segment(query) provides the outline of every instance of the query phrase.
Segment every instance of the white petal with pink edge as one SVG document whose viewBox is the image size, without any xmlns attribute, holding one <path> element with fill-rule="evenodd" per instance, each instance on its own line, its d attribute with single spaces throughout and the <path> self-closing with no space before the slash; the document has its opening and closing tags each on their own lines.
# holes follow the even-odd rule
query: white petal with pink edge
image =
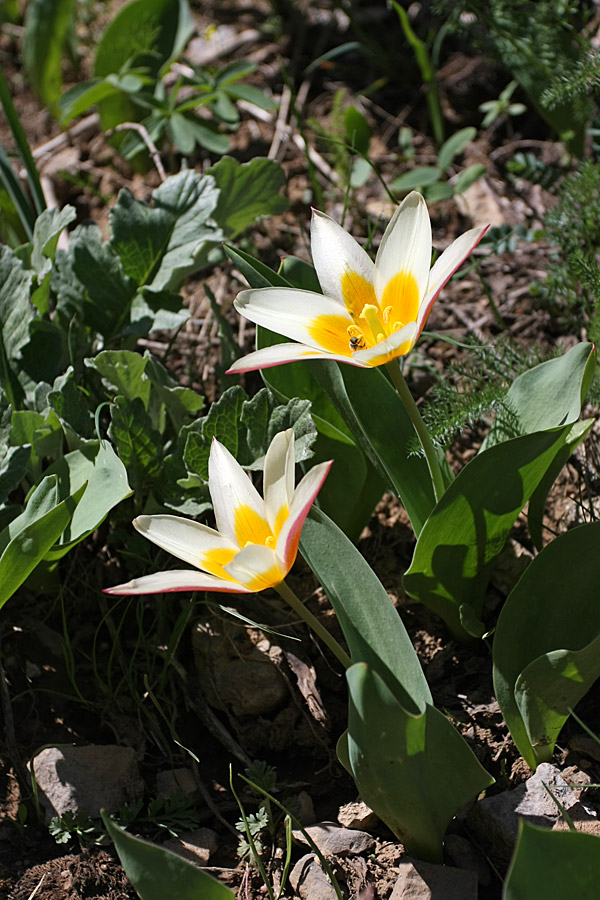
<svg viewBox="0 0 600 900">
<path fill-rule="evenodd" d="M 233 542 L 235 546 L 239 546 L 236 534 L 236 511 L 243 507 L 248 507 L 264 520 L 265 514 L 264 502 L 248 476 L 232 455 L 220 442 L 213 438 L 209 460 L 209 485 L 218 531 Z"/>
<path fill-rule="evenodd" d="M 168 515 L 157 515 L 147 516 L 143 515 L 136 518 L 133 523 L 136 530 L 148 539 L 163 549 L 185 562 L 198 567 L 202 567 L 202 554 L 210 551 L 225 549 L 237 549 L 237 545 L 233 543 L 217 531 L 207 526 L 197 522 L 179 517 Z"/>
<path fill-rule="evenodd" d="M 409 347 L 404 351 L 402 355 L 412 348 L 418 336 L 417 324 L 412 321 L 385 340 L 378 343 L 372 347 L 356 352 L 355 357 L 359 363 L 367 367 L 384 363 L 373 362 L 381 357 L 399 355 L 397 352 L 405 343 L 409 342 Z"/>
<path fill-rule="evenodd" d="M 420 306 L 418 323 L 420 332 L 429 312 L 440 291 L 477 245 L 490 226 L 485 226 L 472 229 L 464 233 L 446 248 L 436 261 L 431 270 L 427 292 Z"/>
<path fill-rule="evenodd" d="M 432 244 L 431 226 L 426 203 L 421 195 L 413 191 L 405 198 L 392 217 L 385 231 L 376 257 L 374 282 L 376 295 L 379 301 L 389 281 L 396 275 L 402 273 L 411 274 L 415 278 L 420 296 L 424 295 L 427 290 L 431 260 Z"/>
<path fill-rule="evenodd" d="M 288 572 L 283 570 L 274 550 L 264 545 L 256 545 L 250 544 L 240 551 L 232 561 L 225 567 L 225 571 L 248 590 L 254 592 L 266 589 L 280 583 Z"/>
<path fill-rule="evenodd" d="M 328 350 L 319 341 L 315 323 L 324 317 L 334 317 L 339 323 L 339 331 L 343 332 L 346 327 L 353 324 L 350 316 L 343 305 L 331 298 L 314 292 L 291 288 L 267 288 L 242 291 L 234 302 L 236 309 L 247 318 L 257 324 L 286 337 L 317 349 Z"/>
<path fill-rule="evenodd" d="M 288 429 L 275 435 L 267 451 L 265 458 L 263 484 L 263 491 L 267 518 L 272 531 L 282 524 L 282 516 L 287 516 L 294 492 L 294 433 L 292 429 Z"/>
<path fill-rule="evenodd" d="M 305 344 L 285 342 L 255 351 L 241 358 L 232 364 L 225 374 L 234 373 L 242 373 L 264 368 L 268 368 L 290 362 L 295 362 L 313 359 L 320 359 L 331 360 L 361 366 L 361 364 L 348 357 L 331 353 L 324 350 L 319 350 Z"/>
<path fill-rule="evenodd" d="M 277 539 L 276 554 L 282 560 L 286 571 L 290 569 L 295 557 L 301 530 L 307 515 L 334 461 L 327 461 L 314 466 L 302 479 L 296 488 L 290 509 L 290 514 Z"/>
<path fill-rule="evenodd" d="M 181 591 L 207 591 L 237 593 L 251 593 L 249 589 L 240 584 L 223 579 L 195 570 L 170 570 L 172 571 L 159 572 L 144 576 L 114 587 L 105 589 L 104 593 L 115 595 L 125 595 L 163 593 Z"/>
<path fill-rule="evenodd" d="M 374 264 L 366 252 L 344 229 L 328 216 L 314 209 L 311 224 L 311 250 L 313 261 L 323 293 L 332 297 L 344 304 L 341 282 L 347 271 L 354 271 L 371 284 L 374 280 Z"/>
</svg>

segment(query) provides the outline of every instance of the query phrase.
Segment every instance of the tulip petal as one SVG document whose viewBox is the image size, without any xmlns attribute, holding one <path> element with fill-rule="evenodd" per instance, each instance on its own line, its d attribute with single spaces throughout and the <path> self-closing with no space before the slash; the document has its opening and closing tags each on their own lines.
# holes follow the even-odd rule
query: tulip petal
<svg viewBox="0 0 600 900">
<path fill-rule="evenodd" d="M 266 513 L 273 535 L 276 537 L 288 515 L 294 492 L 294 468 L 295 464 L 294 451 L 294 433 L 292 429 L 288 429 L 284 432 L 279 432 L 272 440 L 265 457 L 263 484 L 264 501 Z"/>
<path fill-rule="evenodd" d="M 248 476 L 232 455 L 220 442 L 213 438 L 209 460 L 209 485 L 218 531 L 236 544 L 238 548 L 243 548 L 246 543 L 264 543 L 271 534 L 271 530 L 265 515 L 264 502 Z"/>
<path fill-rule="evenodd" d="M 282 562 L 282 567 L 286 573 L 290 570 L 296 558 L 301 531 L 307 515 L 334 461 L 327 461 L 314 466 L 302 479 L 296 488 L 290 509 L 289 516 L 278 536 L 276 550 L 277 556 Z"/>
<path fill-rule="evenodd" d="M 355 319 L 359 317 L 365 304 L 373 302 L 372 289 L 374 274 L 374 264 L 366 252 L 344 229 L 328 216 L 314 209 L 311 224 L 311 250 L 313 261 L 323 293 L 341 302 Z"/>
<path fill-rule="evenodd" d="M 413 191 L 405 198 L 392 217 L 384 233 L 375 261 L 375 291 L 380 304 L 386 288 L 395 276 L 403 276 L 412 275 L 416 283 L 416 290 L 418 297 L 423 297 L 427 290 L 431 258 L 432 245 L 431 226 L 426 203 L 421 195 Z M 404 325 L 411 318 L 402 318 Z"/>
<path fill-rule="evenodd" d="M 170 571 L 158 572 L 132 580 L 126 583 L 105 589 L 104 593 L 115 595 L 127 595 L 161 593 L 180 591 L 211 591 L 218 592 L 251 593 L 249 589 L 234 581 L 221 579 L 196 570 L 172 570 Z"/>
<path fill-rule="evenodd" d="M 229 575 L 251 592 L 262 591 L 280 583 L 288 572 L 281 569 L 275 551 L 267 546 L 250 544 L 240 551 L 226 569 Z"/>
<path fill-rule="evenodd" d="M 472 229 L 459 236 L 454 242 L 449 245 L 437 259 L 430 272 L 428 290 L 422 302 L 418 317 L 419 333 L 423 329 L 432 306 L 443 287 L 475 248 L 490 226 L 485 226 Z"/>
<path fill-rule="evenodd" d="M 418 336 L 417 322 L 411 322 L 403 328 L 394 333 L 388 338 L 369 348 L 355 352 L 356 361 L 365 366 L 372 367 L 382 365 L 397 357 L 405 355 L 411 350 Z"/>
<path fill-rule="evenodd" d="M 218 552 L 237 552 L 239 547 L 214 529 L 194 521 L 173 515 L 141 515 L 134 520 L 134 526 L 139 533 L 163 549 L 180 559 L 199 568 L 203 568 L 203 555 Z"/>
<path fill-rule="evenodd" d="M 236 373 L 242 373 L 272 367 L 286 363 L 314 359 L 322 359 L 348 363 L 354 365 L 360 365 L 355 361 L 344 356 L 333 354 L 326 351 L 318 350 L 304 344 L 286 342 L 267 347 L 251 353 L 234 362 L 225 374 Z"/>
<path fill-rule="evenodd" d="M 353 321 L 346 309 L 336 300 L 318 293 L 292 288 L 267 287 L 267 288 L 242 291 L 234 302 L 236 309 L 247 318 L 259 325 L 293 340 L 306 344 L 311 347 L 346 357 L 351 357 L 347 328 L 352 325 Z"/>
</svg>

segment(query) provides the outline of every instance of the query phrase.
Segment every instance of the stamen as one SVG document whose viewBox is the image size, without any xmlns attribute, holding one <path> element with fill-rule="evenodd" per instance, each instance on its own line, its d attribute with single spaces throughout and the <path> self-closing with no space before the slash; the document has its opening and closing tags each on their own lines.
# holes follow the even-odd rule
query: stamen
<svg viewBox="0 0 600 900">
<path fill-rule="evenodd" d="M 270 548 L 271 548 L 275 546 L 275 539 L 273 535 L 268 535 L 265 541 L 265 545 Z"/>
<path fill-rule="evenodd" d="M 381 338 L 379 337 L 384 329 L 378 317 L 379 310 L 376 306 L 369 304 L 364 306 L 361 316 L 367 323 L 373 336 L 375 343 L 379 343 Z"/>
<path fill-rule="evenodd" d="M 388 324 L 390 315 L 392 311 L 393 307 L 390 305 L 384 309 L 383 314 L 383 320 L 385 324 Z"/>
</svg>

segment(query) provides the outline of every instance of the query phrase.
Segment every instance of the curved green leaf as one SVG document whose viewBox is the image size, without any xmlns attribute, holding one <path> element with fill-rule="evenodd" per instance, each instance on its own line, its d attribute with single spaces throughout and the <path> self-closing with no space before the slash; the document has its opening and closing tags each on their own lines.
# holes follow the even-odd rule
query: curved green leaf
<svg viewBox="0 0 600 900">
<path fill-rule="evenodd" d="M 598 551 L 600 536 L 600 522 L 593 522 L 568 531 L 549 544 L 533 561 L 507 599 L 498 620 L 493 648 L 495 691 L 508 727 L 519 750 L 531 767 L 551 758 L 557 736 L 572 709 L 600 675 L 600 605 L 598 601 L 598 585 L 600 581 L 600 558 Z"/>
<path fill-rule="evenodd" d="M 27 6 L 23 44 L 23 55 L 28 76 L 37 95 L 52 111 L 57 112 L 56 105 L 62 89 L 62 58 L 68 32 L 72 25 L 74 13 L 74 0 L 31 0 Z"/>
<path fill-rule="evenodd" d="M 164 900 L 168 897 L 175 897 L 179 900 L 235 900 L 232 891 L 196 866 L 177 855 L 157 845 L 152 844 L 131 835 L 117 825 L 106 813 L 102 812 L 102 819 L 109 835 L 113 841 L 123 868 L 127 876 L 142 900 Z"/>
<path fill-rule="evenodd" d="M 597 900 L 600 881 L 600 840 L 597 836 L 569 831 L 551 831 L 528 824 L 525 820 L 521 820 L 518 840 L 503 891 L 503 900 L 564 900 L 571 897 L 581 900 Z"/>
<path fill-rule="evenodd" d="M 349 688 L 349 711 L 347 749 L 349 765 L 361 797 L 392 830 L 405 846 L 410 854 L 437 862 L 442 862 L 442 839 L 451 820 L 461 808 L 495 781 L 482 767 L 462 737 L 445 717 L 429 704 L 421 715 L 409 714 L 376 671 L 362 662 L 349 667 L 346 674 Z"/>
<path fill-rule="evenodd" d="M 303 527 L 300 543 L 301 553 L 324 588 L 340 624 L 353 661 L 368 663 L 381 677 L 405 709 L 416 715 L 423 711 L 426 704 L 431 703 L 431 694 L 415 651 L 400 617 L 379 579 L 353 544 L 333 522 L 320 510 L 313 508 Z"/>
</svg>

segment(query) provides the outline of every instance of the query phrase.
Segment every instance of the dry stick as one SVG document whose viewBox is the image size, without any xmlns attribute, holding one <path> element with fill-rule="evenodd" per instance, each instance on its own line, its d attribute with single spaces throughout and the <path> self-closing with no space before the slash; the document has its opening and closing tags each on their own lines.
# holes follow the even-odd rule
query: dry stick
<svg viewBox="0 0 600 900">
<path fill-rule="evenodd" d="M 97 129 L 100 121 L 98 113 L 94 113 L 89 115 L 65 131 L 36 148 L 32 150 L 32 156 L 36 160 L 57 150 L 61 149 L 69 144 L 72 138 L 79 137 Z"/>
<path fill-rule="evenodd" d="M 291 91 L 288 85 L 284 85 L 281 96 L 278 115 L 272 141 L 267 156 L 270 159 L 276 159 L 282 142 L 288 138 L 289 134 L 289 129 L 287 125 L 287 118 L 289 113 L 291 97 Z"/>
<path fill-rule="evenodd" d="M 109 136 L 116 132 L 128 130 L 133 130 L 137 132 L 144 142 L 149 152 L 157 170 L 162 183 L 166 180 L 167 176 L 161 160 L 159 152 L 156 146 L 145 127 L 141 123 L 131 122 L 126 122 L 118 125 L 106 132 L 106 135 Z"/>
</svg>

